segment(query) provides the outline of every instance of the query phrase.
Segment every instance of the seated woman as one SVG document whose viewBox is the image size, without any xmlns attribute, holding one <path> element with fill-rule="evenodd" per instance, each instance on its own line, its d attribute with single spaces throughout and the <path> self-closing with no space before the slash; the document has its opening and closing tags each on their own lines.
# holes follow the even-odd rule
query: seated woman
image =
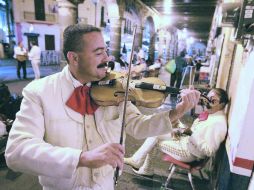
<svg viewBox="0 0 254 190">
<path fill-rule="evenodd" d="M 148 66 L 147 73 L 147 77 L 158 77 L 160 72 L 160 68 L 162 67 L 162 59 L 160 58 L 158 58 L 154 63 Z"/>
<path fill-rule="evenodd" d="M 143 144 L 135 153 L 132 157 L 123 159 L 125 163 L 133 167 L 133 171 L 138 174 L 148 176 L 153 176 L 153 161 L 155 157 L 156 151 L 156 146 L 161 151 L 167 154 L 180 161 L 185 162 L 191 162 L 197 160 L 204 159 L 205 157 L 209 157 L 216 153 L 221 143 L 224 139 L 226 135 L 227 129 L 227 125 L 226 116 L 223 110 L 228 102 L 228 96 L 226 92 L 222 89 L 218 88 L 214 88 L 208 93 L 208 97 L 211 103 L 206 105 L 205 112 L 201 114 L 194 122 L 191 127 L 183 129 L 181 126 L 175 134 L 178 133 L 177 138 L 171 138 L 171 134 L 161 136 L 151 137 L 147 138 Z M 179 121 L 178 125 L 182 125 Z M 180 131 L 181 135 L 178 135 Z"/>
<path fill-rule="evenodd" d="M 161 58 L 159 58 L 153 63 L 155 64 L 150 65 L 148 68 L 148 70 L 153 70 L 161 68 L 162 64 L 162 62 Z"/>
</svg>

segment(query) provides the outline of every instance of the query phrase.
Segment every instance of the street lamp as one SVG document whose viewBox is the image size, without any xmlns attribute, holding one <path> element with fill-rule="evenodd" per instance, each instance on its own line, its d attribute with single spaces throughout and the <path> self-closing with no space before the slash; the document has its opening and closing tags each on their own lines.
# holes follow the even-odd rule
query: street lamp
<svg viewBox="0 0 254 190">
<path fill-rule="evenodd" d="M 97 11 L 97 3 L 100 1 L 98 0 L 92 0 L 93 4 L 94 2 L 95 8 L 95 25 L 96 27 L 96 23 Z"/>
</svg>

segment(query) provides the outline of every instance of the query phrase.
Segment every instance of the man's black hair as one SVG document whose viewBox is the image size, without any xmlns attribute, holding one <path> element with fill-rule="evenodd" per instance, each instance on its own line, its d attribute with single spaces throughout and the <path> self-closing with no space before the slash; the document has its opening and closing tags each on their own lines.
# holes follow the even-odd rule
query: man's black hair
<svg viewBox="0 0 254 190">
<path fill-rule="evenodd" d="M 220 103 L 224 103 L 226 105 L 227 104 L 229 100 L 228 95 L 226 91 L 220 88 L 214 88 L 213 90 L 220 98 Z"/>
<path fill-rule="evenodd" d="M 185 51 L 184 50 L 180 52 L 180 57 L 185 57 Z"/>
<path fill-rule="evenodd" d="M 83 24 L 74 24 L 76 25 L 71 25 L 67 27 L 64 31 L 63 38 L 63 52 L 66 59 L 68 61 L 67 57 L 67 53 L 70 51 L 78 52 L 83 50 L 84 44 L 84 42 L 82 38 L 83 35 L 88 33 L 95 32 L 101 32 L 101 30 L 95 26 Z"/>
</svg>

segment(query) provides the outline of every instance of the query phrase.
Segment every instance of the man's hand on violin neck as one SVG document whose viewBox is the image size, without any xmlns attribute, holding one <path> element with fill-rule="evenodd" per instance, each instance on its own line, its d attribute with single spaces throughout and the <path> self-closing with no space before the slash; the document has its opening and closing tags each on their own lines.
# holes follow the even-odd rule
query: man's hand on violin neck
<svg viewBox="0 0 254 190">
<path fill-rule="evenodd" d="M 200 96 L 200 92 L 196 90 L 192 89 L 185 89 L 181 91 L 181 102 L 176 105 L 176 109 L 173 111 L 171 111 L 169 116 L 171 121 L 172 122 L 173 122 L 181 117 L 188 111 L 193 108 L 198 104 Z"/>
<path fill-rule="evenodd" d="M 124 169 L 123 168 L 124 162 L 123 164 L 124 152 L 125 154 L 124 146 L 117 143 L 108 143 L 103 145 L 102 145 L 92 150 L 84 152 L 81 153 L 78 165 L 78 167 L 98 168 L 106 165 L 110 165 L 114 168 L 119 167 L 120 170 Z"/>
</svg>

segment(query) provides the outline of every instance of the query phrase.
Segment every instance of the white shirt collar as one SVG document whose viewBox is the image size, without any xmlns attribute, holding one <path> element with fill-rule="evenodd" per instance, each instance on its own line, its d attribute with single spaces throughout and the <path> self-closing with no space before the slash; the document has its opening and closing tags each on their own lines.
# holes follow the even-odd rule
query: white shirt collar
<svg viewBox="0 0 254 190">
<path fill-rule="evenodd" d="M 220 115 L 224 115 L 224 111 L 222 110 L 220 110 L 212 114 L 208 114 L 214 116 Z"/>
<path fill-rule="evenodd" d="M 69 66 L 68 68 L 68 72 L 72 81 L 74 88 L 76 88 L 80 86 L 83 86 L 83 84 L 78 81 L 79 80 L 75 79 L 69 69 Z M 90 87 L 91 85 L 91 83 L 88 83 L 85 85 Z"/>
</svg>

